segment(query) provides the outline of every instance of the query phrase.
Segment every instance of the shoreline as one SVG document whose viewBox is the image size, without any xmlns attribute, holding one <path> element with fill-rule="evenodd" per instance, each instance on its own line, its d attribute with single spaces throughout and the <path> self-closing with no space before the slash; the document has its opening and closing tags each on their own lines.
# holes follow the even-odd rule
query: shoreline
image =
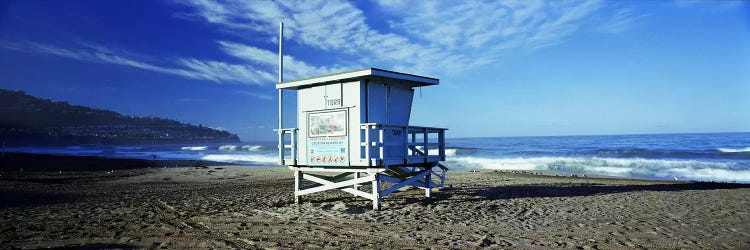
<svg viewBox="0 0 750 250">
<path fill-rule="evenodd" d="M 207 161 L 203 160 L 148 160 L 132 158 L 118 158 L 94 156 L 79 156 L 48 154 L 18 153 L 4 153 L 4 157 L 0 158 L 0 171 L 10 171 L 22 169 L 26 171 L 100 171 L 155 168 L 172 167 L 188 167 L 205 166 L 236 165 L 231 163 Z"/>
</svg>

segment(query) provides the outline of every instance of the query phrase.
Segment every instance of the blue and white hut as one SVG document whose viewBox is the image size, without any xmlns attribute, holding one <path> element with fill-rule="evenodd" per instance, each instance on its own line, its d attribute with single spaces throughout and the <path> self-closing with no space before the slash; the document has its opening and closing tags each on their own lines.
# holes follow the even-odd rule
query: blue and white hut
<svg viewBox="0 0 750 250">
<path fill-rule="evenodd" d="M 297 128 L 278 128 L 279 164 L 288 166 L 295 174 L 295 202 L 299 204 L 300 196 L 335 189 L 372 200 L 373 209 L 380 209 L 381 198 L 403 187 L 410 186 L 422 188 L 428 198 L 432 189 L 444 185 L 447 168 L 440 163 L 445 160 L 445 128 L 414 126 L 409 124 L 415 88 L 440 84 L 439 79 L 373 68 L 363 69 L 298 80 L 277 83 L 276 88 L 280 90 L 297 90 Z M 280 100 L 279 104 L 280 120 L 284 110 Z M 367 186 L 372 186 L 367 190 L 361 190 Z M 311 183 L 315 185 L 302 187 Z"/>
</svg>

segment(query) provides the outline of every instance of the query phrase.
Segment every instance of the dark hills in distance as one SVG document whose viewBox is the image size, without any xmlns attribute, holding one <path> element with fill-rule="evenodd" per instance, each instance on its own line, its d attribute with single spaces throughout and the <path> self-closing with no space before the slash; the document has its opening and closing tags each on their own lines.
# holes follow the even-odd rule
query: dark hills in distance
<svg viewBox="0 0 750 250">
<path fill-rule="evenodd" d="M 239 142 L 238 136 L 228 132 L 205 127 L 182 123 L 178 121 L 154 117 L 139 117 L 122 115 L 112 111 L 79 106 L 47 99 L 43 99 L 28 95 L 22 91 L 12 91 L 0 89 L 0 140 L 8 146 L 35 146 L 101 144 L 157 144 L 206 142 Z"/>
</svg>

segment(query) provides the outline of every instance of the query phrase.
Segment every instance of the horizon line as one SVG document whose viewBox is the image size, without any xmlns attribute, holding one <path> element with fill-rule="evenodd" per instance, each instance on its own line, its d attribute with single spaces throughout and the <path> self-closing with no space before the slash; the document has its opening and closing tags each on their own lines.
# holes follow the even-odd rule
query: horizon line
<svg viewBox="0 0 750 250">
<path fill-rule="evenodd" d="M 582 134 L 560 135 L 528 135 L 506 136 L 490 136 L 468 137 L 446 137 L 446 139 L 464 139 L 487 138 L 509 138 L 532 137 L 566 137 L 589 136 L 622 136 L 645 135 L 669 135 L 692 134 L 733 134 L 750 133 L 750 131 L 738 131 L 730 132 L 724 131 L 726 132 L 686 132 L 664 133 L 635 133 L 613 134 Z"/>
</svg>

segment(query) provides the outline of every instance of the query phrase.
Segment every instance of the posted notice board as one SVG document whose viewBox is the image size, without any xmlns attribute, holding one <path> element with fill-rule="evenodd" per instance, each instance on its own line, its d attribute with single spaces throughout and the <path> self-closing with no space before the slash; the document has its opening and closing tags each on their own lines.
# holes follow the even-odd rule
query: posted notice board
<svg viewBox="0 0 750 250">
<path fill-rule="evenodd" d="M 344 109 L 337 111 L 332 111 L 309 113 L 308 118 L 307 160 L 308 165 L 319 166 L 349 166 L 349 161 L 348 156 L 347 113 Z"/>
</svg>

